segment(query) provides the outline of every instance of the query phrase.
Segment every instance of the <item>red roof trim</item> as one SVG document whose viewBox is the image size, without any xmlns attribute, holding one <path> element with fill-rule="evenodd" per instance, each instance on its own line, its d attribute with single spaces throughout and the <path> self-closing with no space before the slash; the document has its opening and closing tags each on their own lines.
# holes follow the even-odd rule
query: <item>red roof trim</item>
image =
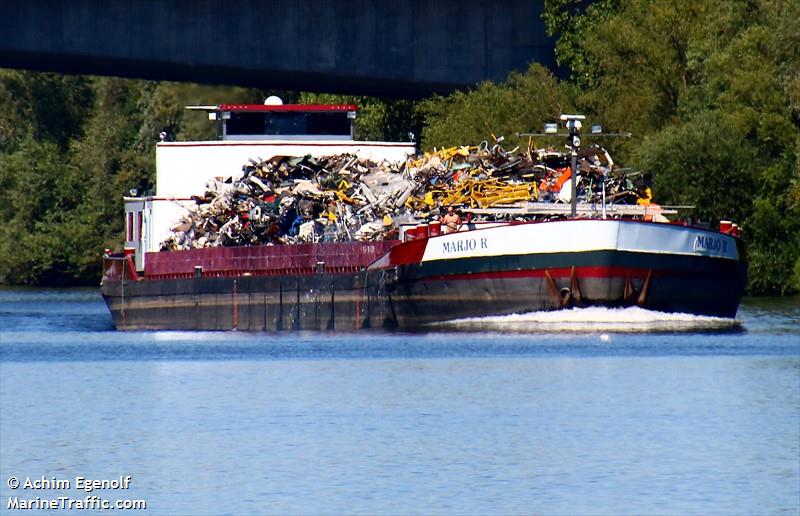
<svg viewBox="0 0 800 516">
<path fill-rule="evenodd" d="M 356 111 L 358 108 L 354 105 L 338 105 L 316 104 L 293 104 L 275 105 L 253 104 L 221 104 L 216 107 L 221 111 L 244 112 L 343 112 Z"/>
<path fill-rule="evenodd" d="M 391 147 L 415 149 L 415 143 L 395 142 L 370 142 L 343 140 L 332 140 L 328 141 L 312 140 L 311 141 L 299 140 L 290 141 L 286 140 L 270 140 L 243 142 L 239 142 L 236 140 L 218 140 L 211 142 L 193 143 L 171 142 L 157 142 L 157 147 L 163 148 L 184 147 L 218 147 L 233 146 L 276 147 L 280 146 L 297 147 Z"/>
</svg>

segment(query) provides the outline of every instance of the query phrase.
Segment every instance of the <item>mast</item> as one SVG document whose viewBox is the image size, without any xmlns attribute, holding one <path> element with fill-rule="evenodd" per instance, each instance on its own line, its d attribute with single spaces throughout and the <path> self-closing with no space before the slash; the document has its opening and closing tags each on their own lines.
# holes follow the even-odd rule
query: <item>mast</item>
<svg viewBox="0 0 800 516">
<path fill-rule="evenodd" d="M 577 218 L 577 158 L 581 143 L 580 134 L 583 120 L 585 120 L 585 115 L 573 114 L 562 114 L 559 119 L 565 123 L 568 133 L 558 133 L 558 123 L 546 123 L 544 126 L 544 133 L 517 133 L 517 136 L 566 136 L 568 139 L 568 145 L 570 149 L 571 165 L 570 170 L 571 174 L 570 181 L 570 218 Z M 628 132 L 618 133 L 603 133 L 601 125 L 592 125 L 591 130 L 591 136 L 616 136 L 629 138 L 632 134 Z M 603 178 L 602 189 L 603 202 L 602 211 L 602 218 L 606 219 L 605 174 Z"/>
<path fill-rule="evenodd" d="M 585 119 L 585 115 L 576 115 L 562 114 L 559 119 L 564 121 L 569 132 L 568 137 L 568 143 L 570 147 L 571 161 L 571 207 L 570 216 L 574 219 L 577 215 L 577 156 L 580 145 L 580 130 L 582 125 L 581 121 Z M 605 180 L 603 183 L 603 190 L 605 187 Z"/>
</svg>

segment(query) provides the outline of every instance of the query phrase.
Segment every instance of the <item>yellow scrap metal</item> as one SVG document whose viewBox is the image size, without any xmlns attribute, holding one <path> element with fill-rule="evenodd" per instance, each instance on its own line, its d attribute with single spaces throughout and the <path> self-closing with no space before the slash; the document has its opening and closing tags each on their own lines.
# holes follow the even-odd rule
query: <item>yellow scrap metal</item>
<svg viewBox="0 0 800 516">
<path fill-rule="evenodd" d="M 479 180 L 468 178 L 461 181 L 455 182 L 445 189 L 426 192 L 426 201 L 416 198 L 413 203 L 424 203 L 429 206 L 433 206 L 435 198 L 440 206 L 461 205 L 485 208 L 500 204 L 507 204 L 522 201 L 538 200 L 538 189 L 534 183 L 508 183 L 495 178 Z M 417 204 L 409 204 L 413 206 Z"/>
<path fill-rule="evenodd" d="M 424 153 L 423 156 L 408 163 L 411 167 L 419 168 L 423 166 L 436 156 L 444 164 L 451 160 L 456 156 L 467 157 L 473 152 L 477 150 L 477 147 L 473 146 L 461 146 L 457 147 L 451 147 Z M 448 167 L 451 165 L 448 162 Z"/>
<path fill-rule="evenodd" d="M 335 193 L 339 199 L 341 201 L 348 204 L 354 205 L 358 204 L 355 200 L 347 196 L 345 192 L 341 190 L 336 190 Z"/>
</svg>

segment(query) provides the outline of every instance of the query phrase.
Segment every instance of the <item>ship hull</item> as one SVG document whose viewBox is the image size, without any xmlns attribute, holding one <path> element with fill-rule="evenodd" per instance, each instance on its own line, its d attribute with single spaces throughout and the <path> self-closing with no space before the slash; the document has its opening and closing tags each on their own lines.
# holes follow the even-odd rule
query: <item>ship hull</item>
<svg viewBox="0 0 800 516">
<path fill-rule="evenodd" d="M 106 278 L 102 291 L 118 329 L 242 330 L 255 331 L 309 330 L 353 331 L 371 328 L 418 330 L 448 320 L 590 306 L 620 307 L 635 306 L 661 311 L 734 318 L 744 289 L 747 268 L 740 242 L 727 235 L 679 226 L 613 221 L 565 221 L 548 223 L 515 225 L 459 233 L 393 245 L 368 267 L 339 274 L 302 272 L 294 274 L 260 275 L 239 272 L 230 277 L 137 279 Z"/>
<path fill-rule="evenodd" d="M 117 330 L 240 330 L 245 331 L 322 330 L 352 331 L 384 324 L 381 309 L 384 305 L 359 286 L 358 275 L 345 274 L 326 276 L 239 277 L 233 278 L 169 279 L 108 284 L 103 286 L 103 294 Z"/>
<path fill-rule="evenodd" d="M 477 317 L 591 306 L 616 307 L 638 306 L 652 310 L 734 318 L 743 290 L 744 267 L 712 259 L 686 260 L 661 257 L 656 261 L 635 253 L 602 252 L 547 257 L 547 265 L 508 268 L 494 260 L 485 260 L 481 265 L 495 270 L 477 273 L 439 274 L 435 272 L 426 274 L 425 268 L 416 266 L 401 267 L 399 280 L 388 288 L 398 327 L 413 328 L 441 322 L 443 313 L 451 319 Z"/>
<path fill-rule="evenodd" d="M 444 313 L 453 319 L 591 306 L 617 307 L 634 306 L 660 311 L 734 318 L 745 287 L 747 267 L 741 242 L 728 235 L 689 227 L 627 221 L 573 220 L 546 223 L 513 225 L 466 233 L 453 234 L 430 240 L 424 247 L 395 247 L 375 268 L 394 271 L 386 286 L 391 295 L 392 310 L 400 327 L 417 327 L 440 322 Z"/>
<path fill-rule="evenodd" d="M 133 257 L 106 258 L 101 289 L 117 330 L 240 330 L 253 331 L 320 330 L 352 331 L 383 324 L 382 304 L 364 283 L 366 266 L 399 243 L 391 242 L 318 244 L 202 249 L 180 252 L 148 253 L 144 274 L 136 273 Z"/>
</svg>

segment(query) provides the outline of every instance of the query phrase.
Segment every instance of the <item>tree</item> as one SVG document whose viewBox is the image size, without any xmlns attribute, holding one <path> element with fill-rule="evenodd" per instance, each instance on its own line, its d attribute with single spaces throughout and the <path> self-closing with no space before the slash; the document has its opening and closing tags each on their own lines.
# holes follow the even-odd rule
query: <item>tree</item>
<svg viewBox="0 0 800 516">
<path fill-rule="evenodd" d="M 600 23 L 608 19 L 619 7 L 622 0 L 544 0 L 542 16 L 545 23 L 548 36 L 557 36 L 555 51 L 557 64 L 567 67 L 571 73 L 572 79 L 582 86 L 586 86 L 590 80 L 587 58 L 584 50 L 583 43 L 588 33 Z"/>
<path fill-rule="evenodd" d="M 800 225 L 796 203 L 797 187 L 798 113 L 796 91 L 799 65 L 796 25 L 784 22 L 798 17 L 797 3 L 704 0 L 661 2 L 629 0 L 616 12 L 587 32 L 581 47 L 591 79 L 577 101 L 599 115 L 611 127 L 631 128 L 638 136 L 619 157 L 654 173 L 658 200 L 698 205 L 695 215 L 710 220 L 733 217 L 744 227 L 751 250 L 750 294 L 789 293 L 798 280 L 791 278 L 800 253 Z"/>
<path fill-rule="evenodd" d="M 0 103 L 4 108 L 4 115 L 0 121 L 0 151 L 14 151 L 14 145 L 29 136 L 39 141 L 55 142 L 62 150 L 66 150 L 69 140 L 81 135 L 86 120 L 87 110 L 93 100 L 90 78 L 83 76 L 68 76 L 51 73 L 35 73 L 12 70 L 0 70 Z"/>
<path fill-rule="evenodd" d="M 50 142 L 37 142 L 28 137 L 16 144 L 16 151 L 0 159 L 0 182 L 3 186 L 4 201 L 0 204 L 3 230 L 0 234 L 0 282 L 32 283 L 55 268 L 58 250 L 49 245 L 52 239 L 48 233 L 49 225 L 43 226 L 44 221 L 55 219 L 61 208 L 68 208 L 80 194 L 74 191 L 74 184 L 68 184 L 63 174 L 64 162 L 57 144 Z"/>
<path fill-rule="evenodd" d="M 405 140 L 409 130 L 420 136 L 422 149 L 477 143 L 503 134 L 511 146 L 529 143 L 515 137 L 516 132 L 536 131 L 565 111 L 577 109 L 611 130 L 631 130 L 635 137 L 625 143 L 608 142 L 618 162 L 653 172 L 657 202 L 697 205 L 694 216 L 708 220 L 731 217 L 744 228 L 750 256 L 750 294 L 783 293 L 800 290 L 800 26 L 800 2 L 769 0 L 546 0 L 543 14 L 550 34 L 558 34 L 558 62 L 571 68 L 572 81 L 559 82 L 544 68 L 534 64 L 524 73 L 513 73 L 502 84 L 482 83 L 472 89 L 417 102 L 354 96 L 279 92 L 286 102 L 351 103 L 359 105 L 356 133 L 358 139 Z M 119 243 L 122 237 L 122 194 L 134 188 L 142 192 L 152 189 L 154 145 L 161 130 L 180 140 L 213 138 L 213 123 L 183 110 L 182 105 L 262 101 L 267 93 L 249 89 L 71 76 L 0 70 L 0 104 L 5 109 L 0 125 L 0 235 L 0 282 L 53 283 L 68 281 L 95 282 L 99 272 L 99 250 Z"/>
<path fill-rule="evenodd" d="M 483 140 L 491 141 L 492 135 L 506 137 L 511 145 L 527 143 L 527 138 L 520 139 L 515 134 L 519 132 L 539 131 L 544 123 L 554 120 L 570 105 L 566 88 L 560 87 L 553 75 L 539 64 L 532 64 L 525 73 L 512 72 L 504 83 L 498 84 L 483 82 L 473 90 L 456 92 L 448 96 L 436 96 L 421 102 L 418 109 L 425 121 L 422 139 L 422 148 L 443 147 L 477 143 Z"/>
<path fill-rule="evenodd" d="M 96 284 L 100 271 L 102 249 L 121 245 L 123 224 L 122 197 L 133 188 L 143 193 L 153 190 L 155 144 L 164 130 L 172 137 L 204 138 L 213 136 L 214 126 L 203 117 L 184 117 L 184 104 L 261 102 L 264 94 L 258 90 L 129 80 L 0 70 L 0 103 L 7 115 L 0 122 L 0 222 L 4 230 L 0 234 L 0 283 L 46 285 Z"/>
<path fill-rule="evenodd" d="M 422 121 L 416 110 L 416 104 L 413 100 L 401 99 L 387 99 L 374 97 L 304 92 L 299 95 L 298 103 L 309 104 L 351 104 L 356 105 L 358 109 L 355 124 L 355 136 L 356 140 L 391 141 L 408 141 L 410 132 L 416 138 L 420 130 Z"/>
</svg>

